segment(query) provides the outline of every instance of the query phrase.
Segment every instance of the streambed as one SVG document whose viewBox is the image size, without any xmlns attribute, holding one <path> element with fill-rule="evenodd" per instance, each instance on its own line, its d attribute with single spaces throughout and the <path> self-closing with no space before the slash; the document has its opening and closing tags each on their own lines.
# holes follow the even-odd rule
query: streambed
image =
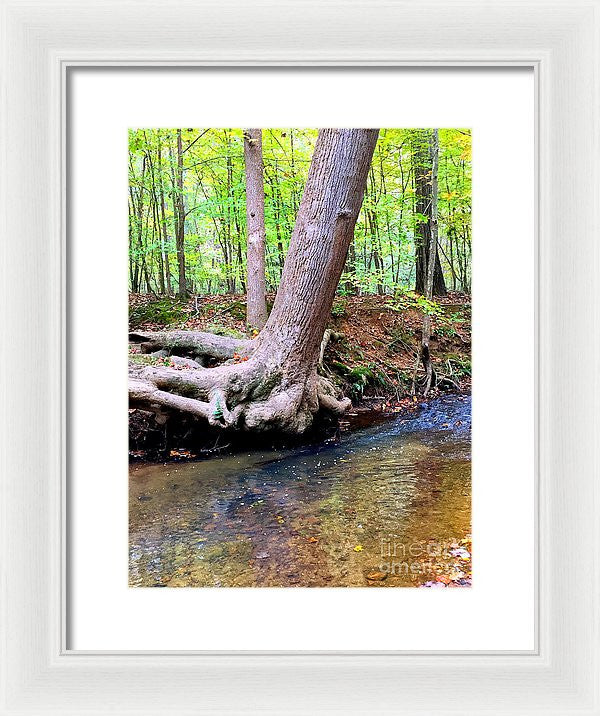
<svg viewBox="0 0 600 716">
<path fill-rule="evenodd" d="M 343 435 L 339 442 L 289 450 L 245 452 L 194 462 L 130 466 L 130 533 L 129 584 L 135 587 L 398 587 L 433 586 L 466 587 L 470 585 L 471 477 L 471 397 L 451 394 L 434 400 L 412 413 Z"/>
</svg>

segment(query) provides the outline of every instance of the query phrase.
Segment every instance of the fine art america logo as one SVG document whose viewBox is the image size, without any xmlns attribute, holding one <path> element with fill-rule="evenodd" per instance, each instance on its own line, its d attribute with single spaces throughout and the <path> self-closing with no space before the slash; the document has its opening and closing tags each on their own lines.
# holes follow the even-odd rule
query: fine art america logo
<svg viewBox="0 0 600 716">
<path fill-rule="evenodd" d="M 464 576 L 460 570 L 461 563 L 470 562 L 470 553 L 463 544 L 465 540 L 450 538 L 443 540 L 434 540 L 406 542 L 396 535 L 380 538 L 380 569 L 382 573 L 392 576 L 399 576 L 406 575 L 416 580 L 423 575 L 446 574 L 456 572 L 456 576 Z"/>
</svg>

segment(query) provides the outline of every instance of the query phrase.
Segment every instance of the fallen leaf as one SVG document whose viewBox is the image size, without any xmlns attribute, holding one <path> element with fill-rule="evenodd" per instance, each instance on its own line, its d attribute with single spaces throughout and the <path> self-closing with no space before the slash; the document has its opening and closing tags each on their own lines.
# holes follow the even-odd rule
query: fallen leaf
<svg viewBox="0 0 600 716">
<path fill-rule="evenodd" d="M 429 581 L 424 583 L 419 587 L 426 588 L 446 588 L 446 585 L 439 582 Z"/>
<path fill-rule="evenodd" d="M 356 552 L 360 552 L 363 551 L 363 546 L 361 545 L 357 545 L 354 547 L 354 551 Z"/>
<path fill-rule="evenodd" d="M 372 581 L 382 581 L 386 579 L 387 578 L 387 574 L 383 572 L 373 572 L 366 575 L 366 579 Z"/>
</svg>

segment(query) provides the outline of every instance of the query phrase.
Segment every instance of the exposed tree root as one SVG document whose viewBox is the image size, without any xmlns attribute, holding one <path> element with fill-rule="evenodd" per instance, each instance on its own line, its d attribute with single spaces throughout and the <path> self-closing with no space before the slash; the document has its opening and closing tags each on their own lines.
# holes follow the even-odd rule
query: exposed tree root
<svg viewBox="0 0 600 716">
<path fill-rule="evenodd" d="M 238 363 L 231 363 L 211 368 L 183 365 L 174 368 L 130 365 L 129 397 L 131 406 L 159 412 L 166 410 L 180 411 L 208 421 L 210 425 L 228 429 L 249 430 L 274 430 L 301 435 L 310 426 L 319 410 L 339 416 L 351 406 L 350 400 L 338 397 L 336 388 L 331 381 L 317 374 L 316 366 L 309 369 L 301 377 L 295 371 L 292 376 L 275 359 L 268 361 L 252 355 L 248 360 Z M 207 334 L 198 334 L 194 337 L 174 343 L 167 332 L 158 338 L 155 333 L 149 341 L 149 334 L 136 334 L 152 346 L 165 345 L 196 352 L 199 346 L 205 351 L 215 345 L 206 340 Z M 218 346 L 221 356 L 225 351 L 225 343 Z M 252 341 L 245 341 L 246 350 Z M 236 349 L 240 348 L 239 342 L 235 342 Z"/>
<path fill-rule="evenodd" d="M 166 332 L 148 333 L 133 332 L 129 334 L 129 342 L 141 343 L 141 349 L 143 353 L 152 353 L 162 350 L 167 350 L 169 354 L 186 355 L 201 359 L 211 359 L 217 361 L 224 361 L 232 358 L 237 354 L 243 357 L 249 356 L 253 349 L 253 341 L 249 339 L 240 339 L 197 331 L 170 331 Z"/>
</svg>

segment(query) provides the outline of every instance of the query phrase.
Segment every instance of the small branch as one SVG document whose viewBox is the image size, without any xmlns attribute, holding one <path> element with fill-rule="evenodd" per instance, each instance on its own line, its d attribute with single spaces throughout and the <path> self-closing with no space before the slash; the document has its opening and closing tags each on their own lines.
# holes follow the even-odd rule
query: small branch
<svg viewBox="0 0 600 716">
<path fill-rule="evenodd" d="M 182 151 L 182 154 L 184 154 L 200 139 L 209 131 L 210 131 L 210 127 L 206 129 L 195 139 Z"/>
</svg>

